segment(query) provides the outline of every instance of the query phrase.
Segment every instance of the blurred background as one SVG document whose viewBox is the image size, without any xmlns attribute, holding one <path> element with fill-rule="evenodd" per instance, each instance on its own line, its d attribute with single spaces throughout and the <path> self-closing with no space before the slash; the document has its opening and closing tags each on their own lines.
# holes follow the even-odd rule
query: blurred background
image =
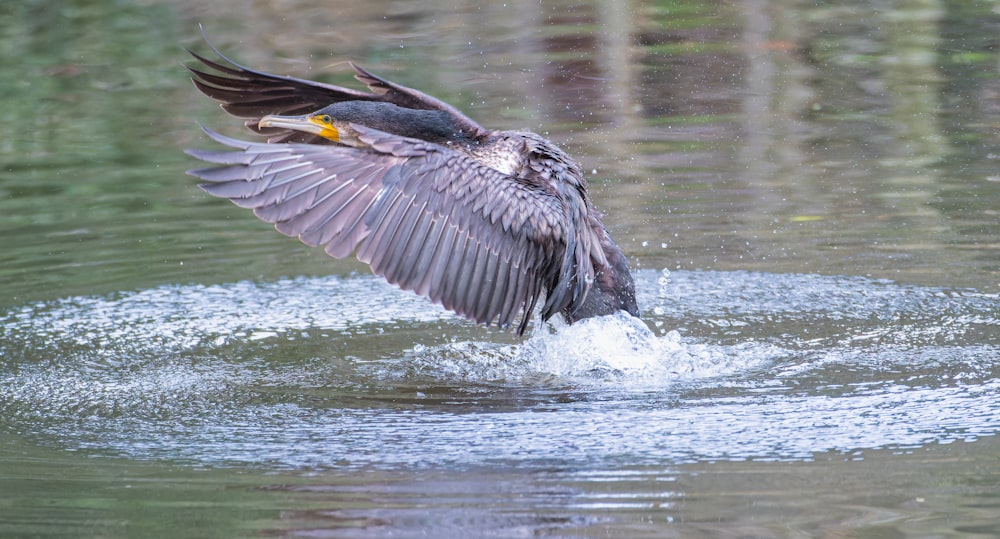
<svg viewBox="0 0 1000 539">
<path fill-rule="evenodd" d="M 245 136 L 239 123 L 194 90 L 185 75 L 186 47 L 206 53 L 198 23 L 221 50 L 243 64 L 272 72 L 353 85 L 346 59 L 453 103 L 487 127 L 534 130 L 560 143 L 581 162 L 612 232 L 637 266 L 660 269 L 739 269 L 863 276 L 993 291 L 1000 287 L 998 147 L 1000 112 L 995 2 L 912 1 L 891 3 L 736 2 L 528 2 L 444 4 L 397 1 L 334 4 L 308 1 L 200 2 L 16 2 L 3 6 L 0 40 L 5 67 L 0 77 L 7 118 L 0 126 L 0 220 L 5 263 L 0 268 L 0 304 L 86 291 L 100 293 L 155 284 L 337 272 L 350 268 L 272 234 L 248 234 L 254 217 L 202 196 L 182 171 L 196 164 L 180 150 L 210 144 L 196 124 Z"/>
</svg>

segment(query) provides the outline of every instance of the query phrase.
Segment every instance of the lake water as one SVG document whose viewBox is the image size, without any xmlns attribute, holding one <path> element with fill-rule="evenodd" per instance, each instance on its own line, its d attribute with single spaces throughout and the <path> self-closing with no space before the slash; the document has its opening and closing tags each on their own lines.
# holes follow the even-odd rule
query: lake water
<svg viewBox="0 0 1000 539">
<path fill-rule="evenodd" d="M 327 2 L 213 3 L 147 1 L 102 6 L 82 1 L 7 3 L 0 7 L 0 85 L 7 115 L 0 132 L 0 537 L 983 537 L 1000 536 L 1000 57 L 1000 9 L 991 3 L 908 2 L 893 6 L 744 2 L 469 3 L 461 6 L 382 1 L 334 6 Z M 245 211 L 203 194 L 183 171 L 196 165 L 182 149 L 211 146 L 196 124 L 252 139 L 186 80 L 184 46 L 202 52 L 198 22 L 232 58 L 263 70 L 353 85 L 345 59 L 451 102 L 488 127 L 531 129 L 553 139 L 581 161 L 605 221 L 634 266 L 643 321 L 619 316 L 535 327 L 525 339 L 477 326 L 381 281 L 356 262 L 330 259 L 276 233 Z"/>
</svg>

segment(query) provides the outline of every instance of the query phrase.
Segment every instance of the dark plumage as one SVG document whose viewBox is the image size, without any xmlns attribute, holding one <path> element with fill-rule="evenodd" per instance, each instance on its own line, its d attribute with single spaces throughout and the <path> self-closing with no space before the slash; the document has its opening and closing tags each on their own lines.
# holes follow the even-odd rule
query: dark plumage
<svg viewBox="0 0 1000 539">
<path fill-rule="evenodd" d="M 609 235 L 591 201 L 579 166 L 554 144 L 528 131 L 489 131 L 449 105 L 423 93 L 380 78 L 352 64 L 358 80 L 366 84 L 371 93 L 253 70 L 231 61 L 213 47 L 219 61 L 191 53 L 204 67 L 190 68 L 195 86 L 234 116 L 245 118 L 247 128 L 268 136 L 268 143 L 244 142 L 206 130 L 210 137 L 235 151 L 187 150 L 190 155 L 217 166 L 188 171 L 205 181 L 203 190 L 247 208 L 282 233 L 323 248 L 333 257 L 355 256 L 389 281 L 427 297 L 464 316 L 481 323 L 508 327 L 520 311 L 519 335 L 523 333 L 540 298 L 545 297 L 541 313 L 543 321 L 560 312 L 568 322 L 624 310 L 638 317 L 633 281 L 625 257 Z"/>
</svg>

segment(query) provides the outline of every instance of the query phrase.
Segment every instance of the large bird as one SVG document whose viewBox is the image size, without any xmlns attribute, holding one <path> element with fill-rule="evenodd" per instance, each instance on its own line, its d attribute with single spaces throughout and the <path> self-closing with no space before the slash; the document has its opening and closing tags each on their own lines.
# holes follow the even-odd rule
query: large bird
<svg viewBox="0 0 1000 539">
<path fill-rule="evenodd" d="M 196 89 L 219 102 L 225 111 L 245 120 L 248 129 L 269 137 L 266 143 L 236 140 L 205 129 L 210 138 L 233 149 L 224 151 L 188 150 L 190 155 L 215 165 L 189 171 L 207 192 L 249 209 L 280 232 L 342 259 L 352 254 L 390 282 L 420 294 L 476 322 L 508 328 L 520 311 L 517 334 L 522 336 L 541 297 L 543 321 L 559 313 L 569 322 L 624 310 L 639 317 L 628 261 L 609 234 L 591 200 L 579 165 L 553 143 L 529 131 L 499 131 L 486 129 L 451 106 L 427 94 L 383 79 L 350 62 L 357 79 L 369 87 L 367 92 L 254 70 L 230 60 L 209 43 L 217 59 L 190 52 L 203 65 L 189 68 Z"/>
</svg>

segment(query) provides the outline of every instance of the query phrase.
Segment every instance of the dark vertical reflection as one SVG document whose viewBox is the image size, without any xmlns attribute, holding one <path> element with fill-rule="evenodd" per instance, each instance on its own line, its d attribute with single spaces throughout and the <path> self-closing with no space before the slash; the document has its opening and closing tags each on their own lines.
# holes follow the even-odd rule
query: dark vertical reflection
<svg viewBox="0 0 1000 539">
<path fill-rule="evenodd" d="M 953 150 L 942 166 L 943 182 L 932 204 L 945 214 L 954 233 L 949 242 L 949 251 L 956 251 L 971 259 L 974 267 L 982 268 L 993 276 L 993 282 L 1000 281 L 1000 244 L 991 238 L 1000 237 L 1000 215 L 995 200 L 1000 188 L 1000 94 L 1000 61 L 996 58 L 1000 45 L 1000 15 L 995 7 L 984 3 L 945 1 L 938 56 L 943 77 L 938 98 L 942 107 L 941 122 Z"/>
<path fill-rule="evenodd" d="M 936 69 L 937 24 L 942 12 L 934 3 L 917 2 L 863 16 L 850 8 L 828 6 L 792 12 L 762 2 L 746 4 L 744 40 L 747 63 L 741 174 L 753 187 L 753 210 L 744 213 L 749 226 L 742 234 L 754 258 L 761 262 L 773 256 L 822 271 L 843 271 L 866 260 L 891 275 L 904 259 L 927 265 L 926 254 L 941 247 L 926 243 L 942 225 L 941 218 L 929 203 L 938 177 L 934 167 L 948 151 L 938 120 L 937 87 L 941 79 Z M 832 255 L 832 259 L 813 258 L 786 247 L 803 247 L 797 239 L 810 229 L 816 236 L 812 249 Z"/>
</svg>

